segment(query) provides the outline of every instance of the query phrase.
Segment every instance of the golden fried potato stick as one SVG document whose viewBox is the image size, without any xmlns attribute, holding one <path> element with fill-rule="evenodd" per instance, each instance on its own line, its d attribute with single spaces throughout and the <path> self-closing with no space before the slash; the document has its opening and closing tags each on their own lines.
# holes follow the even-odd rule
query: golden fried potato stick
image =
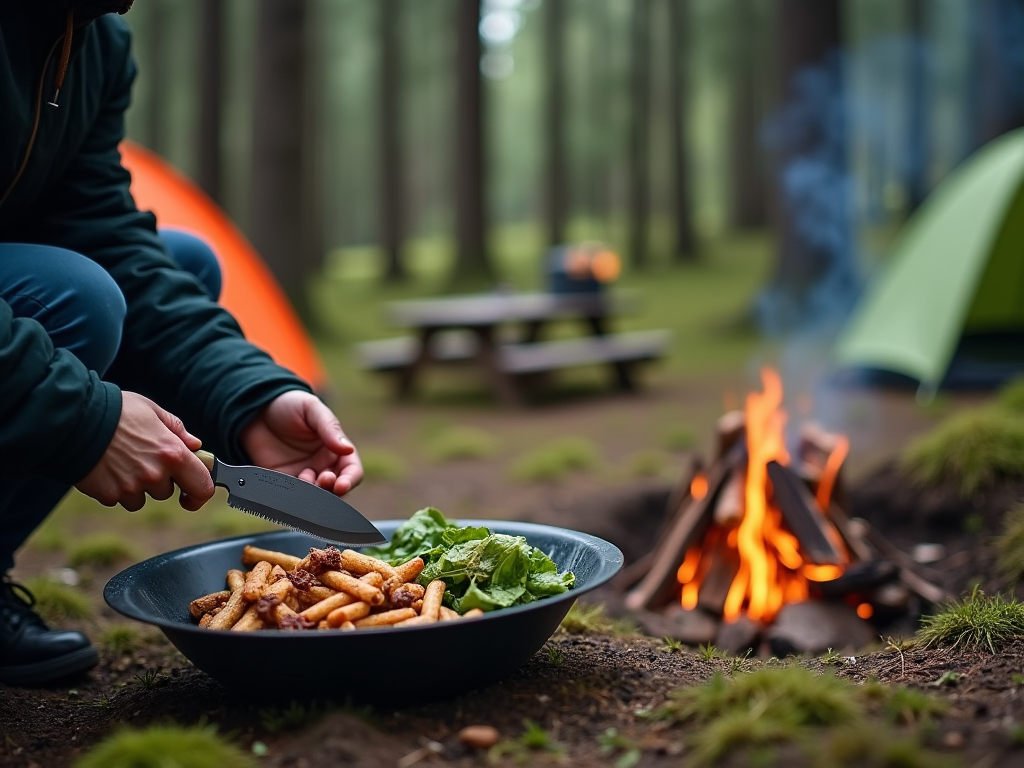
<svg viewBox="0 0 1024 768">
<path fill-rule="evenodd" d="M 366 617 L 353 622 L 356 628 L 362 628 L 386 626 L 390 626 L 402 621 L 416 616 L 416 612 L 411 608 L 401 608 L 370 615 Z"/>
<path fill-rule="evenodd" d="M 462 614 L 462 618 L 470 618 L 475 617 L 482 616 L 486 613 L 482 609 L 478 608 L 473 608 Z"/>
<path fill-rule="evenodd" d="M 264 622 L 257 612 L 255 604 L 249 606 L 238 620 L 231 627 L 231 631 L 252 631 L 264 628 Z M 294 590 L 293 586 L 288 579 L 282 579 L 269 586 L 261 597 L 271 595 L 281 599 L 291 594 Z"/>
<path fill-rule="evenodd" d="M 343 594 L 324 586 L 314 586 L 305 591 L 297 591 L 297 597 L 304 608 L 308 608 L 338 594 Z"/>
<path fill-rule="evenodd" d="M 246 575 L 245 573 L 237 569 L 230 569 L 227 574 L 226 578 L 228 589 L 232 592 L 242 588 Z"/>
<path fill-rule="evenodd" d="M 356 629 L 356 625 L 351 622 L 344 622 L 339 628 L 344 631 L 351 631 Z"/>
<path fill-rule="evenodd" d="M 396 627 L 401 627 L 414 626 L 418 625 L 436 623 L 425 619 L 424 617 L 416 615 L 411 618 L 403 620 L 393 625 Z"/>
<path fill-rule="evenodd" d="M 370 614 L 370 605 L 364 602 L 360 601 L 336 609 L 330 612 L 326 618 L 328 625 L 332 627 L 337 627 L 348 621 L 354 622 L 367 616 Z"/>
<path fill-rule="evenodd" d="M 252 569 L 246 577 L 243 587 L 243 596 L 247 602 L 254 602 L 262 596 L 269 585 L 268 581 L 274 566 L 268 561 L 263 560 L 255 564 Z"/>
<path fill-rule="evenodd" d="M 363 554 L 351 549 L 346 549 L 341 552 L 342 567 L 354 574 L 361 575 L 373 572 L 379 573 L 385 580 L 397 578 L 397 573 L 394 567 L 382 560 Z"/>
<path fill-rule="evenodd" d="M 423 605 L 420 611 L 420 616 L 424 617 L 427 621 L 435 621 L 439 620 L 439 615 L 442 604 L 442 598 L 446 588 L 445 581 L 436 578 L 427 585 L 423 598 Z"/>
<path fill-rule="evenodd" d="M 190 603 L 190 615 L 195 619 L 200 619 L 206 614 L 221 606 L 227 601 L 231 594 L 229 590 L 216 592 L 197 598 Z"/>
<path fill-rule="evenodd" d="M 265 594 L 255 605 L 256 610 L 261 619 L 268 624 L 282 630 L 298 630 L 315 628 L 316 624 L 305 619 L 288 607 L 278 596 L 271 594 Z"/>
<path fill-rule="evenodd" d="M 439 621 L 447 621 L 456 620 L 461 618 L 460 614 L 456 611 L 452 609 L 442 605 L 439 611 Z"/>
<path fill-rule="evenodd" d="M 238 588 L 233 590 L 230 596 L 221 609 L 208 625 L 210 629 L 226 630 L 232 628 L 235 623 L 239 620 L 244 613 L 247 607 L 242 586 L 240 585 Z"/>
<path fill-rule="evenodd" d="M 243 549 L 242 556 L 242 563 L 250 568 L 263 559 L 274 565 L 279 565 L 286 570 L 293 570 L 301 560 L 301 558 L 280 552 L 258 548 L 247 544 Z"/>
<path fill-rule="evenodd" d="M 359 580 L 363 581 L 382 591 L 385 581 L 379 572 L 372 571 L 359 576 Z"/>
<path fill-rule="evenodd" d="M 279 565 L 275 564 L 268 578 L 268 584 L 272 584 L 283 578 L 287 578 L 287 571 Z"/>
<path fill-rule="evenodd" d="M 198 626 L 205 628 L 208 628 L 210 621 L 215 617 L 216 613 L 207 613 L 201 617 Z"/>
<path fill-rule="evenodd" d="M 335 571 L 326 571 L 318 576 L 321 583 L 331 588 L 350 594 L 372 606 L 378 606 L 385 602 L 384 593 L 379 589 L 350 575 Z"/>
<path fill-rule="evenodd" d="M 301 611 L 300 615 L 312 621 L 319 621 L 326 618 L 330 612 L 338 608 L 349 605 L 358 601 L 357 598 L 345 592 L 338 592 L 323 600 Z"/>
</svg>

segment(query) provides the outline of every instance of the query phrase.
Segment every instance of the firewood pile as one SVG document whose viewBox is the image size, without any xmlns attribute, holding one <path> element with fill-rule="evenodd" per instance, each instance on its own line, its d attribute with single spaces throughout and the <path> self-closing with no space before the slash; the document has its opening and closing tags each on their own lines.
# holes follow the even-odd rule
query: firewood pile
<svg viewBox="0 0 1024 768">
<path fill-rule="evenodd" d="M 708 643 L 737 654 L 749 651 L 770 654 L 853 650 L 876 641 L 886 624 L 950 599 L 930 569 L 893 545 L 870 524 L 845 512 L 842 466 L 849 445 L 846 438 L 812 423 L 802 426 L 793 455 L 785 448 L 781 385 L 773 371 L 763 372 L 765 392 L 749 395 L 745 411 L 729 411 L 717 421 L 717 447 L 708 466 L 696 460 L 670 497 L 667 521 L 652 552 L 628 566 L 617 581 L 626 607 L 651 634 L 670 636 L 694 644 Z"/>
</svg>

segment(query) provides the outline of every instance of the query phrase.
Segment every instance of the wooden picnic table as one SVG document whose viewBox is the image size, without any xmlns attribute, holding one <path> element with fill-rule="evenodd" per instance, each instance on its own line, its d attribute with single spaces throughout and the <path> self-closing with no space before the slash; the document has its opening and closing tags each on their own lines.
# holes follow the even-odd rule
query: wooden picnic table
<svg viewBox="0 0 1024 768">
<path fill-rule="evenodd" d="M 363 343 L 358 350 L 365 368 L 397 373 L 399 396 L 411 396 L 424 369 L 436 363 L 475 361 L 497 398 L 507 404 L 520 404 L 530 381 L 556 369 L 589 364 L 607 365 L 613 373 L 617 387 L 627 391 L 635 388 L 632 366 L 639 361 L 656 359 L 664 353 L 669 338 L 666 331 L 611 333 L 608 326 L 615 317 L 636 310 L 637 295 L 625 292 L 561 293 L 496 291 L 491 293 L 448 296 L 392 302 L 384 307 L 390 325 L 411 330 L 412 336 Z M 543 339 L 545 330 L 557 321 L 580 320 L 584 333 L 579 338 Z"/>
</svg>

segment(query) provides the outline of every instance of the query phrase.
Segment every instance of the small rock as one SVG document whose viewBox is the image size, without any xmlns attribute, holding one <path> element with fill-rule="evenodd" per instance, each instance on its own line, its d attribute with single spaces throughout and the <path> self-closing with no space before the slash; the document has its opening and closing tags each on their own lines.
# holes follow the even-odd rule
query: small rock
<svg viewBox="0 0 1024 768">
<path fill-rule="evenodd" d="M 484 725 L 472 725 L 465 727 L 459 731 L 458 736 L 459 740 L 465 745 L 475 749 L 488 749 L 496 744 L 500 740 L 500 735 L 497 729 L 492 726 Z"/>
<path fill-rule="evenodd" d="M 912 558 L 917 562 L 923 564 L 929 564 L 937 562 L 945 557 L 946 551 L 945 547 L 941 544 L 935 543 L 922 543 L 914 546 L 912 550 Z"/>
<path fill-rule="evenodd" d="M 764 627 L 762 623 L 741 615 L 733 622 L 724 622 L 720 625 L 716 638 L 715 645 L 718 649 L 731 655 L 740 656 L 754 651 L 759 637 Z"/>
<path fill-rule="evenodd" d="M 822 653 L 830 649 L 837 652 L 860 650 L 875 640 L 875 633 L 870 624 L 858 617 L 854 609 L 844 603 L 811 600 L 784 606 L 766 633 L 766 638 L 774 654 L 780 656 L 805 653 Z"/>
<path fill-rule="evenodd" d="M 944 748 L 958 750 L 964 748 L 966 744 L 966 739 L 962 733 L 955 731 L 951 731 L 944 734 L 941 739 L 942 744 Z"/>
</svg>

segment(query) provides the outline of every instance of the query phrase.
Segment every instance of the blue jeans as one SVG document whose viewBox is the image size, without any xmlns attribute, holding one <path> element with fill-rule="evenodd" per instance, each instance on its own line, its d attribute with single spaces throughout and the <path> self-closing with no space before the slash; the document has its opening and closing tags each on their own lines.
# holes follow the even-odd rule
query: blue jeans
<svg viewBox="0 0 1024 768">
<path fill-rule="evenodd" d="M 106 271 L 85 256 L 65 249 L 35 244 L 0 243 L 0 297 L 10 305 L 16 318 L 31 318 L 43 325 L 56 348 L 64 348 L 76 355 L 86 366 L 102 376 L 112 364 L 119 349 L 126 309 L 121 291 Z M 14 554 L 69 490 L 69 486 L 37 478 L 0 481 L 0 574 L 13 567 Z M 221 271 L 214 253 L 202 240 L 182 232 L 163 229 L 160 233 L 167 250 L 180 267 L 196 276 L 215 300 L 220 297 Z"/>
</svg>

